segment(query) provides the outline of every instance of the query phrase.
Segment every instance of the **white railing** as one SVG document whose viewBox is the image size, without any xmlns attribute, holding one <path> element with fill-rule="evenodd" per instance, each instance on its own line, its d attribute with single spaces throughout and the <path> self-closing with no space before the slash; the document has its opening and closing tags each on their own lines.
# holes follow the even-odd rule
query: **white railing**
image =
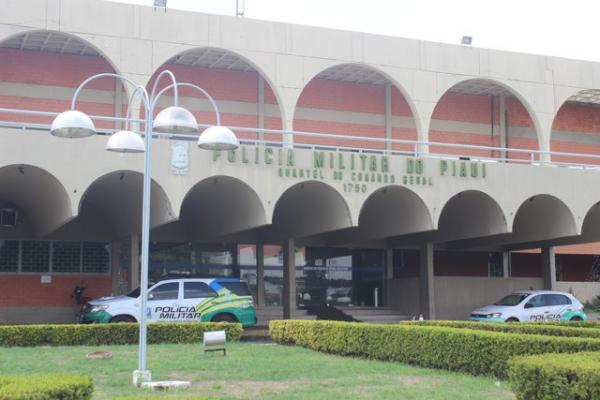
<svg viewBox="0 0 600 400">
<path fill-rule="evenodd" d="M 227 126 L 237 133 L 252 133 L 256 138 L 239 138 L 243 144 L 251 144 L 271 146 L 315 149 L 369 153 L 375 153 L 450 159 L 465 159 L 489 162 L 501 162 L 527 164 L 537 166 L 558 166 L 582 169 L 600 169 L 600 155 L 581 153 L 561 152 L 476 145 L 412 140 L 379 138 L 351 135 L 249 127 Z M 43 124 L 20 121 L 7 121 L 0 119 L 0 128 L 8 128 L 32 131 L 50 131 L 50 124 Z M 55 112 L 38 111 L 7 108 L 0 108 L 0 114 L 6 114 L 55 118 L 59 113 Z M 125 123 L 126 118 L 90 115 L 93 120 L 117 123 Z M 156 133 L 156 137 L 166 137 L 179 140 L 196 140 L 196 136 Z M 333 141 L 339 140 L 345 142 L 341 145 L 310 143 L 310 139 Z M 564 162 L 555 160 L 562 157 L 585 159 L 590 162 Z M 113 133 L 118 129 L 98 129 L 98 133 L 108 135 Z M 280 140 L 269 140 L 261 139 L 266 135 L 275 135 L 280 136 Z M 138 119 L 128 119 L 143 126 L 144 120 Z M 447 152 L 439 151 L 430 152 L 430 148 L 447 149 Z M 473 152 L 489 152 L 489 155 L 473 154 Z M 400 146 L 408 148 L 403 150 L 395 148 Z M 199 124 L 200 127 L 210 127 L 206 124 Z M 359 146 L 352 143 L 361 142 Z M 306 143 L 302 143 L 302 139 L 306 139 Z M 372 144 L 365 147 L 365 143 Z"/>
</svg>

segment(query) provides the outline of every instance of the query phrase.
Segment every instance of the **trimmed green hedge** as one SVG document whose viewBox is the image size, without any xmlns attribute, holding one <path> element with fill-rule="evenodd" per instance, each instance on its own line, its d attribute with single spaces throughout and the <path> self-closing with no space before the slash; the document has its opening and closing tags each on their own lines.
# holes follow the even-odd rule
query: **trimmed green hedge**
<svg viewBox="0 0 600 400">
<path fill-rule="evenodd" d="M 510 360 L 508 374 L 512 388 L 519 400 L 600 400 L 600 352 L 581 352 L 574 354 L 548 354 L 536 356 L 516 357 Z"/>
<path fill-rule="evenodd" d="M 270 332 L 272 339 L 281 344 L 294 344 L 320 351 L 337 354 L 358 356 L 381 360 L 392 360 L 421 366 L 468 372 L 472 374 L 481 374 L 505 377 L 509 358 L 519 355 L 600 350 L 600 340 L 592 338 L 564 337 L 555 337 L 536 335 L 526 335 L 435 326 L 427 326 L 406 324 L 390 325 L 380 325 L 326 321 L 308 321 L 286 320 L 270 322 Z"/>
<path fill-rule="evenodd" d="M 0 326 L 0 346 L 35 346 L 46 345 L 57 346 L 80 345 L 109 345 L 132 344 L 138 343 L 139 325 L 135 323 L 117 323 L 113 324 L 65 325 L 38 325 Z M 225 330 L 229 341 L 238 341 L 243 331 L 242 325 L 236 323 L 157 323 L 148 325 L 148 343 L 197 343 L 202 341 L 203 333 L 208 331 Z"/>
<path fill-rule="evenodd" d="M 93 386 L 91 378 L 83 376 L 69 375 L 60 375 L 28 375 L 0 376 L 0 400 L 53 400 L 57 399 L 68 400 L 84 400 L 91 399 L 93 390 Z"/>
<path fill-rule="evenodd" d="M 544 322 L 536 323 L 490 323 L 471 321 L 453 321 L 432 320 L 428 321 L 415 321 L 401 322 L 404 324 L 426 326 L 440 326 L 464 329 L 481 330 L 510 333 L 531 334 L 554 336 L 577 337 L 600 338 L 600 329 L 586 329 L 560 324 L 552 324 Z"/>
</svg>

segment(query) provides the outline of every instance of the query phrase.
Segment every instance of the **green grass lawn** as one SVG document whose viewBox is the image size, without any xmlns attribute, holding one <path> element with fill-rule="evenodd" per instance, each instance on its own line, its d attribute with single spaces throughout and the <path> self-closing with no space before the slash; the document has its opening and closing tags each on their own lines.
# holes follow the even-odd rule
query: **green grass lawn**
<svg viewBox="0 0 600 400">
<path fill-rule="evenodd" d="M 297 347 L 259 344 L 233 343 L 228 345 L 227 357 L 213 352 L 203 356 L 200 345 L 153 345 L 148 348 L 148 363 L 155 380 L 179 379 L 192 381 L 193 387 L 184 391 L 161 394 L 161 398 L 184 398 L 188 396 L 199 395 L 221 399 L 368 399 L 514 399 L 505 382 L 497 384 L 495 379 L 414 367 L 401 364 L 328 355 Z M 95 386 L 95 399 L 107 399 L 119 396 L 142 394 L 147 391 L 130 386 L 131 373 L 137 364 L 137 346 L 5 348 L 0 348 L 0 374 L 23 374 L 60 372 L 86 374 L 93 377 Z M 96 350 L 109 350 L 113 352 L 113 360 L 87 360 L 86 353 Z"/>
</svg>

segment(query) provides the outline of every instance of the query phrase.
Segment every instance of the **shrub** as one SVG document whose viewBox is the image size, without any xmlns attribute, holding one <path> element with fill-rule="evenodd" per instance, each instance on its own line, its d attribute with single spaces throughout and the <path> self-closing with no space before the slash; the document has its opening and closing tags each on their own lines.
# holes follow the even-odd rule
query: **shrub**
<svg viewBox="0 0 600 400">
<path fill-rule="evenodd" d="M 465 329 L 482 330 L 510 333 L 531 334 L 554 336 L 579 337 L 600 338 L 600 329 L 585 329 L 578 326 L 573 326 L 561 324 L 552 324 L 544 322 L 538 323 L 490 323 L 471 321 L 449 321 L 434 320 L 430 321 L 418 321 L 402 322 L 405 324 L 427 326 L 440 326 Z"/>
<path fill-rule="evenodd" d="M 54 346 L 77 345 L 109 345 L 132 344 L 138 343 L 139 325 L 134 323 L 120 323 L 116 324 L 64 325 L 38 325 L 0 326 L 0 346 L 31 346 L 50 345 Z M 158 323 L 148 325 L 148 342 L 153 344 L 160 343 L 197 343 L 202 341 L 203 333 L 208 331 L 225 330 L 229 341 L 238 341 L 243 330 L 240 324 L 234 323 Z"/>
<path fill-rule="evenodd" d="M 508 374 L 512 388 L 519 400 L 600 400 L 600 352 L 582 352 L 574 354 L 551 354 L 523 357 L 516 357 L 510 360 Z"/>
<path fill-rule="evenodd" d="M 407 324 L 391 325 L 379 325 L 324 321 L 302 321 L 288 320 L 270 322 L 270 334 L 277 343 L 299 345 L 316 350 L 343 355 L 353 355 L 382 360 L 398 361 L 421 366 L 468 372 L 474 374 L 489 374 L 499 377 L 505 377 L 508 359 L 516 355 L 556 352 L 573 352 L 589 350 L 600 350 L 600 340 L 592 338 L 564 337 L 555 337 L 536 335 L 526 335 L 436 326 L 428 326 Z"/>
<path fill-rule="evenodd" d="M 93 386 L 91 378 L 83 376 L 69 375 L 15 375 L 13 376 L 0 376 L 0 400 L 53 400 L 57 399 L 70 400 L 84 400 L 91 399 L 93 390 Z"/>
</svg>

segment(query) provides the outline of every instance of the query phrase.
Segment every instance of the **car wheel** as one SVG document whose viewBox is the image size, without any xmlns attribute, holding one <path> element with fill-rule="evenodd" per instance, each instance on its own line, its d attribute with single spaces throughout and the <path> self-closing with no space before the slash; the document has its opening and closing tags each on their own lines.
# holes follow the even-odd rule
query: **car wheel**
<svg viewBox="0 0 600 400">
<path fill-rule="evenodd" d="M 132 317 L 124 315 L 119 315 L 121 316 L 117 316 L 111 319 L 110 323 L 133 323 L 137 321 Z"/>
<path fill-rule="evenodd" d="M 575 316 L 571 318 L 570 321 L 582 321 L 582 318 L 578 316 Z"/>
<path fill-rule="evenodd" d="M 514 317 L 511 317 L 507 319 L 506 322 L 519 322 L 519 320 L 518 319 Z"/>
<path fill-rule="evenodd" d="M 224 322 L 233 323 L 238 322 L 236 319 L 236 318 L 229 314 L 218 314 L 212 318 L 211 322 Z"/>
</svg>

